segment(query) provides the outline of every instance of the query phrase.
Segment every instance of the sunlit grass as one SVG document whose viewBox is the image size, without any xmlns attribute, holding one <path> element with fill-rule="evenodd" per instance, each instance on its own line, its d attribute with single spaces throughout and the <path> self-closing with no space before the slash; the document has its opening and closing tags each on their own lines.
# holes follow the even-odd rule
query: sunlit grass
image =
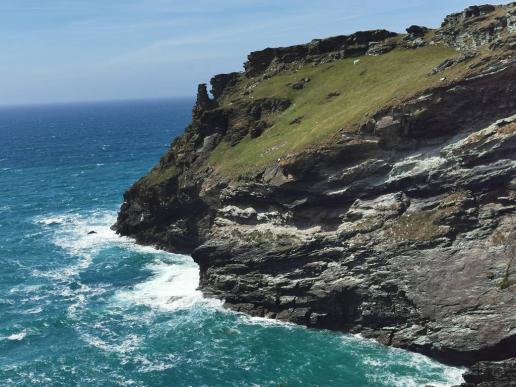
<svg viewBox="0 0 516 387">
<path fill-rule="evenodd" d="M 427 87 L 439 82 L 442 74 L 428 75 L 431 69 L 456 52 L 452 49 L 440 46 L 431 46 L 415 50 L 397 49 L 387 54 L 376 57 L 363 56 L 358 63 L 352 58 L 316 66 L 309 64 L 296 71 L 291 71 L 277 75 L 258 84 L 250 96 L 244 98 L 284 97 L 289 98 L 293 103 L 290 108 L 276 118 L 275 123 L 256 139 L 247 138 L 232 147 L 223 141 L 215 150 L 208 161 L 222 174 L 232 176 L 255 170 L 268 164 L 272 161 L 314 145 L 331 142 L 335 134 L 341 130 L 353 131 L 379 109 L 383 106 L 404 100 Z M 295 90 L 287 85 L 307 77 L 311 80 L 300 90 Z M 339 92 L 339 96 L 327 97 L 331 92 Z M 300 123 L 291 124 L 297 117 L 302 117 Z"/>
</svg>

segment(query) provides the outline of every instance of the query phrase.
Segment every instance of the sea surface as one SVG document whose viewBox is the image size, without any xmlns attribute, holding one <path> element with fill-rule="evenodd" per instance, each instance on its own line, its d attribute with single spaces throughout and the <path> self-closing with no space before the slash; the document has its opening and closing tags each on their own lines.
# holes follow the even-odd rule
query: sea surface
<svg viewBox="0 0 516 387">
<path fill-rule="evenodd" d="M 0 386 L 390 386 L 450 385 L 460 383 L 462 370 L 445 366 L 423 356 L 382 346 L 356 336 L 316 330 L 246 316 L 223 310 L 219 301 L 205 299 L 197 289 L 198 269 L 190 257 L 172 254 L 137 245 L 130 239 L 117 236 L 110 228 L 115 221 L 124 190 L 151 168 L 189 121 L 193 101 L 189 99 L 79 104 L 0 108 Z"/>
</svg>

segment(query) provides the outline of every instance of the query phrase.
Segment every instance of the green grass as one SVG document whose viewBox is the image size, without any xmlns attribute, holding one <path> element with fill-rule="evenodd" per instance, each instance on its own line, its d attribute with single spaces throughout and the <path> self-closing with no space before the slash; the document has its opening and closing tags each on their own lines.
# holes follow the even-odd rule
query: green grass
<svg viewBox="0 0 516 387">
<path fill-rule="evenodd" d="M 347 59 L 316 66 L 309 64 L 296 71 L 292 70 L 275 76 L 258 84 L 250 95 L 242 98 L 287 97 L 293 102 L 290 108 L 277 117 L 272 125 L 260 137 L 253 139 L 248 137 L 233 147 L 223 141 L 215 150 L 209 160 L 219 173 L 229 176 L 236 176 L 259 169 L 280 158 L 318 144 L 331 143 L 335 134 L 341 130 L 353 131 L 363 122 L 383 106 L 402 101 L 429 86 L 439 83 L 443 75 L 451 75 L 458 70 L 454 68 L 448 72 L 429 76 L 431 69 L 447 58 L 457 54 L 454 50 L 440 46 L 430 46 L 416 50 L 397 49 L 387 54 L 376 57 L 366 56 L 360 57 L 360 62 L 353 65 L 354 58 Z M 287 85 L 306 77 L 310 77 L 311 81 L 301 90 L 295 90 Z M 328 94 L 335 91 L 341 92 L 338 96 L 328 99 Z M 303 117 L 300 123 L 291 125 L 292 120 Z"/>
<path fill-rule="evenodd" d="M 158 185 L 172 178 L 178 174 L 177 168 L 173 165 L 172 165 L 164 169 L 160 169 L 159 167 L 155 167 L 146 175 L 141 179 L 141 183 L 146 186 L 151 186 Z"/>
</svg>

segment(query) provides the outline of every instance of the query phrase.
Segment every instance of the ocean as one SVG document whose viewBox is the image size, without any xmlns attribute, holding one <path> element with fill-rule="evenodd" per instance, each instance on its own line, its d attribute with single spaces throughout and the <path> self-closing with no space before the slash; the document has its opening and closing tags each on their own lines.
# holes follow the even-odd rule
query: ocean
<svg viewBox="0 0 516 387">
<path fill-rule="evenodd" d="M 131 239 L 118 236 L 109 228 L 115 221 L 123 192 L 158 161 L 174 137 L 180 134 L 189 121 L 193 99 L 51 105 L 0 108 L 0 386 L 388 386 L 444 386 L 461 383 L 462 369 L 446 366 L 421 355 L 382 346 L 357 336 L 321 330 L 312 330 L 290 324 L 250 317 L 225 310 L 219 301 L 205 299 L 197 288 L 199 271 L 191 258 L 136 245 Z"/>
</svg>

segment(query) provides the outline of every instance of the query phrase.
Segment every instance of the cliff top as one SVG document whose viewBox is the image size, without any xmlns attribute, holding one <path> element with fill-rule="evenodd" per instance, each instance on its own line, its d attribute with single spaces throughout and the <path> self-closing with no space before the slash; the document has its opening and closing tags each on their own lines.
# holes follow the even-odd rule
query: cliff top
<svg viewBox="0 0 516 387">
<path fill-rule="evenodd" d="M 181 141 L 182 149 L 173 149 L 146 181 L 150 184 L 159 183 L 179 172 L 178 166 L 194 162 L 203 168 L 209 168 L 219 175 L 234 178 L 243 174 L 259 171 L 272 163 L 283 162 L 306 150 L 338 144 L 346 133 L 371 133 L 371 123 L 378 113 L 423 96 L 433 89 L 460 82 L 479 73 L 495 62 L 512 60 L 516 41 L 516 2 L 501 6 L 485 5 L 469 7 L 462 12 L 447 16 L 439 29 L 434 30 L 420 26 L 409 26 L 405 35 L 383 30 L 363 31 L 354 34 L 314 40 L 306 44 L 279 48 L 269 48 L 249 54 L 244 72 L 217 75 L 211 79 L 211 98 L 205 85 L 200 85 L 192 123 Z"/>
</svg>

